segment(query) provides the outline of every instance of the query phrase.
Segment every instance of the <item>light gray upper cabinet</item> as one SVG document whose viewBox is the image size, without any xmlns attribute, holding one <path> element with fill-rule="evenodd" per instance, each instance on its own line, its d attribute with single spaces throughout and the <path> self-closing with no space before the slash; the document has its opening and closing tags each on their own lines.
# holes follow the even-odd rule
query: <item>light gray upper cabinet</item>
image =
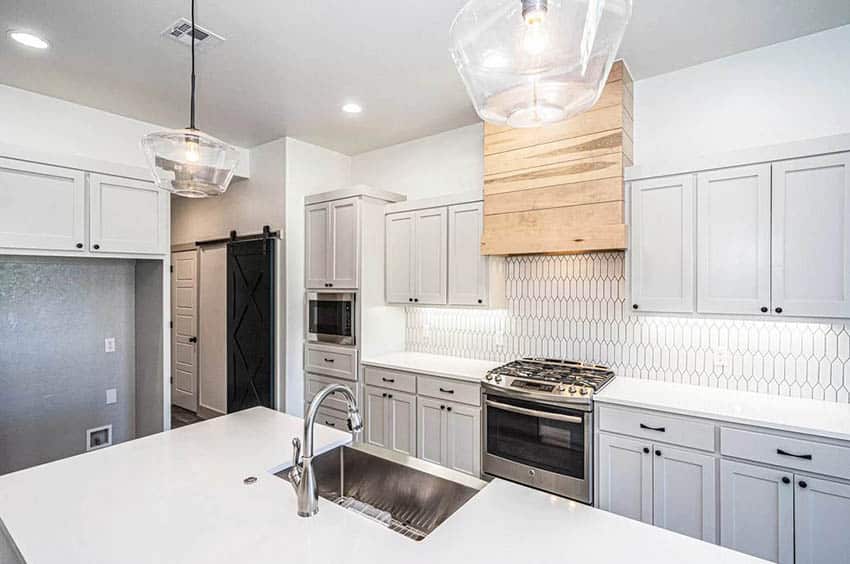
<svg viewBox="0 0 850 564">
<path fill-rule="evenodd" d="M 154 183 L 96 174 L 91 174 L 90 179 L 90 250 L 95 253 L 124 253 L 157 254 L 168 253 L 170 246 L 168 225 L 170 221 L 169 194 L 158 188 Z"/>
<path fill-rule="evenodd" d="M 793 476 L 791 472 L 742 463 L 722 460 L 720 474 L 721 545 L 780 564 L 794 564 L 794 493 Z"/>
<path fill-rule="evenodd" d="M 330 277 L 329 272 L 329 264 L 330 206 L 326 203 L 305 206 L 305 283 L 307 289 L 326 288 Z"/>
<path fill-rule="evenodd" d="M 74 170 L 0 158 L 0 191 L 3 201 L 0 211 L 0 247 L 37 250 L 83 252 L 86 245 L 86 222 L 85 173 Z"/>
<path fill-rule="evenodd" d="M 695 177 L 691 174 L 636 181 L 631 183 L 631 307 L 636 310 L 643 310 L 655 312 L 692 312 L 694 308 L 694 250 L 695 228 L 694 191 Z"/>
<path fill-rule="evenodd" d="M 429 305 L 443 305 L 447 303 L 447 209 L 443 207 L 424 210 L 416 212 L 415 217 L 414 287 L 414 302 Z"/>
<path fill-rule="evenodd" d="M 308 289 L 357 289 L 359 282 L 359 256 L 360 204 L 358 197 L 305 206 L 305 284 Z"/>
<path fill-rule="evenodd" d="M 795 508 L 795 540 L 796 564 L 846 564 L 850 559 L 850 485 L 796 474 L 794 478 Z"/>
<path fill-rule="evenodd" d="M 717 543 L 716 515 L 717 511 L 716 460 L 714 456 L 667 446 L 653 445 L 653 523 L 657 526 L 709 542 Z"/>
<path fill-rule="evenodd" d="M 772 284 L 774 313 L 797 316 L 850 317 L 850 152 L 832 155 L 793 160 L 773 164 L 773 215 Z"/>
<path fill-rule="evenodd" d="M 386 301 L 392 303 L 412 303 L 414 294 L 413 279 L 414 233 L 415 220 L 414 212 L 390 214 L 386 216 L 386 262 Z"/>
<path fill-rule="evenodd" d="M 449 260 L 448 299 L 449 303 L 459 305 L 472 305 L 485 304 L 488 299 L 488 258 L 481 255 L 480 244 L 483 222 L 483 202 L 455 205 L 448 208 L 448 228 Z"/>
<path fill-rule="evenodd" d="M 770 165 L 766 164 L 718 170 L 697 174 L 697 221 L 698 227 L 697 250 L 698 273 L 697 278 L 697 310 L 702 313 L 741 314 L 766 314 L 770 307 L 771 189 Z"/>
<path fill-rule="evenodd" d="M 598 506 L 602 509 L 630 518 L 652 524 L 653 520 L 653 511 L 652 492 L 653 488 L 651 442 L 600 433 L 598 444 L 599 461 L 598 478 Z"/>
</svg>

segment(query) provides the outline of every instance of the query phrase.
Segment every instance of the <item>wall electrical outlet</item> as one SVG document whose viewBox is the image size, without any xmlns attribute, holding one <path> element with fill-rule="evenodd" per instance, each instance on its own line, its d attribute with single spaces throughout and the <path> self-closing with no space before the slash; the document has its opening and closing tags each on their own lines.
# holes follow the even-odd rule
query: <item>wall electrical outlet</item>
<svg viewBox="0 0 850 564">
<path fill-rule="evenodd" d="M 109 337 L 105 339 L 105 352 L 107 353 L 111 353 L 115 352 L 116 348 L 115 339 L 114 337 Z"/>
<path fill-rule="evenodd" d="M 106 403 L 107 405 L 111 404 L 115 404 L 117 401 L 117 389 L 112 388 L 106 390 Z"/>
</svg>

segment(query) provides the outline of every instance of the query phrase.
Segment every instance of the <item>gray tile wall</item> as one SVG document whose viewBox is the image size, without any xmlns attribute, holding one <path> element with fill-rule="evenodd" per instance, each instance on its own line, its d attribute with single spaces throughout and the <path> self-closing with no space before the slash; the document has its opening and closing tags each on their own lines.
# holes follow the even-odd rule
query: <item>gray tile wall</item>
<svg viewBox="0 0 850 564">
<path fill-rule="evenodd" d="M 113 424 L 113 443 L 131 439 L 134 433 L 134 304 L 135 266 L 133 260 L 71 259 L 26 257 L 0 257 L 0 474 L 84 452 L 87 428 Z M 118 388 L 118 403 L 106 406 L 105 393 L 106 388 Z M 104 353 L 105 337 L 116 337 L 116 353 Z"/>
<path fill-rule="evenodd" d="M 843 402 L 850 402 L 850 322 L 807 322 L 764 319 L 638 315 L 625 306 L 627 294 L 623 253 L 601 253 L 584 255 L 509 257 L 506 266 L 508 306 L 506 310 L 480 311 L 467 309 L 407 308 L 407 350 L 492 360 L 505 361 L 524 356 L 539 356 L 577 360 L 607 365 L 623 376 Z"/>
</svg>

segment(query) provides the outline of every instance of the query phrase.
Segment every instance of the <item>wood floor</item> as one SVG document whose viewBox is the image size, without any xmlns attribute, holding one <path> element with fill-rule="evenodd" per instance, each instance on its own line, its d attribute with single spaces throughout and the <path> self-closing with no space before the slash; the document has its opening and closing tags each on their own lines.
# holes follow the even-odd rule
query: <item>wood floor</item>
<svg viewBox="0 0 850 564">
<path fill-rule="evenodd" d="M 174 429 L 198 422 L 205 420 L 195 413 L 178 406 L 172 404 L 171 409 L 172 430 Z"/>
</svg>

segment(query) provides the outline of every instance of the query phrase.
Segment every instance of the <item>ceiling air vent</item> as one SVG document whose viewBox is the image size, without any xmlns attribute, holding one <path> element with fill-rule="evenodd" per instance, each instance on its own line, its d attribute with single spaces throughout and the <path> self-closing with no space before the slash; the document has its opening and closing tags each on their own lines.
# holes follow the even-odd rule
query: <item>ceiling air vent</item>
<svg viewBox="0 0 850 564">
<path fill-rule="evenodd" d="M 162 32 L 162 36 L 172 39 L 188 47 L 191 46 L 192 28 L 191 22 L 185 18 L 180 18 Z M 224 42 L 225 38 L 211 31 L 200 26 L 195 25 L 196 48 L 199 50 L 204 50 Z"/>
</svg>

